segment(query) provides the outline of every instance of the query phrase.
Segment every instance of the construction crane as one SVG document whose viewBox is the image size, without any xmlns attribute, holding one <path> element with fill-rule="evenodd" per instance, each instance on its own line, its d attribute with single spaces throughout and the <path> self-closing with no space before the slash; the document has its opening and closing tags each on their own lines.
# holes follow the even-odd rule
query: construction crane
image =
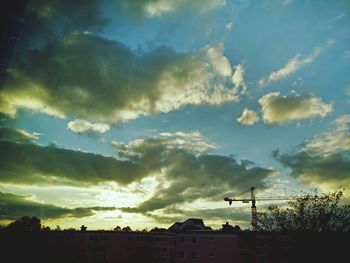
<svg viewBox="0 0 350 263">
<path fill-rule="evenodd" d="M 252 219 L 251 223 L 253 227 L 253 229 L 256 229 L 257 225 L 257 214 L 256 201 L 269 201 L 284 200 L 288 200 L 292 197 L 287 197 L 287 195 L 285 191 L 285 196 L 276 196 L 260 197 L 256 197 L 255 194 L 255 187 L 250 187 L 250 188 L 246 190 L 239 195 L 240 196 L 249 191 L 250 191 L 250 198 L 233 198 L 233 199 L 226 197 L 225 196 L 224 201 L 228 201 L 230 206 L 231 204 L 232 206 L 232 202 L 237 201 L 245 203 L 247 203 L 251 202 L 251 209 Z"/>
</svg>

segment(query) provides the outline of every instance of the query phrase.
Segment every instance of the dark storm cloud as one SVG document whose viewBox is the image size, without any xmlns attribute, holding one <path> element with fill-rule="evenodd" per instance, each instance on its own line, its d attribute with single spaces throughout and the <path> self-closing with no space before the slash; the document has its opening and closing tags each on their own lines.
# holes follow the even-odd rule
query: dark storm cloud
<svg viewBox="0 0 350 263">
<path fill-rule="evenodd" d="M 38 138 L 38 136 L 21 129 L 15 129 L 4 127 L 0 127 L 0 141 L 9 141 L 23 143 L 31 143 L 35 142 Z"/>
<path fill-rule="evenodd" d="M 39 50 L 32 51 L 24 63 L 19 66 L 8 69 L 8 79 L 0 91 L 0 111 L 14 117 L 18 109 L 24 108 L 61 117 L 70 116 L 95 121 L 123 121 L 137 118 L 140 115 L 146 115 L 174 110 L 186 105 L 211 104 L 218 104 L 239 99 L 240 88 L 229 83 L 230 75 L 219 76 L 213 72 L 222 71 L 218 62 L 223 61 L 226 70 L 231 72 L 231 66 L 226 57 L 222 54 L 223 50 L 222 46 L 207 48 L 196 54 L 181 54 L 168 47 L 160 47 L 144 54 L 136 54 L 120 42 L 105 39 L 89 33 L 73 33 L 57 42 L 50 44 Z"/>
<path fill-rule="evenodd" d="M 107 181 L 114 181 L 124 185 L 139 180 L 145 176 L 147 176 L 147 172 L 129 161 L 118 160 L 112 157 L 105 157 L 100 155 L 89 153 L 52 147 L 47 147 L 31 144 L 22 144 L 5 141 L 0 141 L 0 181 L 21 184 L 58 184 L 89 185 Z"/>
<path fill-rule="evenodd" d="M 146 16 L 151 17 L 169 13 L 179 12 L 180 13 L 186 9 L 189 9 L 202 14 L 214 9 L 224 3 L 224 0 L 193 0 L 189 2 L 184 0 L 135 0 L 131 1 L 127 0 L 77 0 L 73 1 L 69 0 L 27 0 L 23 5 L 24 13 L 19 22 L 21 31 L 19 35 L 13 34 L 13 38 L 20 37 L 20 42 L 17 42 L 17 46 L 16 50 L 20 50 L 19 54 L 23 54 L 30 49 L 36 49 L 43 46 L 47 43 L 52 42 L 70 33 L 87 31 L 96 32 L 105 28 L 110 22 L 105 12 L 106 6 L 110 11 L 110 15 L 114 13 L 117 14 L 123 13 L 133 20 L 140 21 Z"/>
<path fill-rule="evenodd" d="M 196 156 L 186 153 L 178 153 L 177 157 L 173 159 L 169 159 L 169 165 L 170 169 L 166 176 L 171 186 L 165 188 L 159 187 L 154 196 L 141 204 L 135 208 L 126 208 L 125 211 L 144 213 L 150 211 L 161 209 L 173 204 L 177 204 L 202 199 L 216 201 L 221 200 L 224 196 L 239 192 L 253 185 L 260 187 L 265 187 L 264 179 L 265 179 L 274 172 L 271 170 L 259 167 L 248 168 L 233 158 L 214 155 Z"/>
<path fill-rule="evenodd" d="M 300 146 L 294 152 L 286 153 L 280 153 L 278 149 L 273 152 L 274 158 L 287 168 L 291 169 L 291 175 L 300 180 L 312 184 L 324 184 L 333 187 L 343 186 L 350 190 L 350 133 L 349 131 L 350 115 L 340 115 L 333 123 L 335 127 L 329 132 L 317 135 L 313 139 L 306 142 Z"/>
<path fill-rule="evenodd" d="M 29 0 L 26 5 L 26 9 L 21 22 L 20 42 L 18 42 L 18 46 L 21 50 L 20 54 L 26 54 L 22 52 L 32 48 L 36 49 L 49 42 L 54 41 L 67 34 L 77 31 L 99 29 L 106 25 L 109 21 L 102 15 L 99 4 L 102 3 L 98 0 L 77 0 L 73 1 L 69 0 Z"/>
<path fill-rule="evenodd" d="M 320 153 L 316 154 L 308 151 L 302 151 L 294 153 L 285 153 L 281 154 L 277 149 L 274 153 L 274 157 L 286 167 L 291 169 L 291 175 L 300 180 L 312 184 L 320 184 L 324 183 L 331 184 L 334 186 L 341 186 L 350 187 L 350 151 L 345 151 L 340 153 L 324 154 Z"/>
<path fill-rule="evenodd" d="M 135 207 L 122 208 L 123 211 L 128 212 L 146 213 L 152 211 L 165 208 L 175 204 L 179 204 L 196 200 L 201 199 L 216 201 L 220 200 L 225 196 L 230 196 L 253 185 L 262 188 L 266 187 L 265 180 L 274 173 L 274 170 L 262 168 L 257 166 L 251 162 L 243 161 L 238 161 L 232 157 L 199 153 L 193 150 L 195 146 L 191 144 L 192 150 L 183 146 L 187 144 L 183 143 L 177 145 L 165 139 L 150 139 L 131 142 L 128 145 L 114 144 L 120 151 L 121 156 L 141 166 L 146 166 L 152 170 L 161 172 L 165 180 L 166 186 L 160 184 L 156 190 L 154 196 Z"/>
<path fill-rule="evenodd" d="M 202 140 L 201 134 L 197 133 L 176 133 L 169 137 L 169 134 L 163 134 L 165 138 L 154 138 L 146 140 L 136 140 L 127 144 L 112 142 L 119 151 L 120 159 L 89 153 L 53 147 L 46 147 L 33 144 L 24 144 L 11 141 L 0 141 L 0 182 L 19 184 L 74 185 L 91 185 L 108 181 L 113 181 L 123 185 L 138 181 L 148 176 L 155 175 L 159 177 L 160 182 L 153 196 L 136 207 L 120 209 L 126 212 L 135 212 L 144 213 L 199 199 L 211 200 L 215 201 L 220 200 L 225 196 L 232 196 L 235 192 L 244 190 L 252 185 L 263 188 L 266 186 L 265 180 L 275 172 L 273 170 L 262 168 L 249 161 L 238 161 L 232 157 L 206 154 L 215 146 Z"/>
<path fill-rule="evenodd" d="M 70 217 L 79 218 L 86 217 L 94 215 L 97 211 L 110 211 L 116 209 L 113 207 L 82 207 L 71 209 L 48 204 L 39 203 L 28 199 L 28 197 L 14 194 L 10 193 L 6 193 L 0 192 L 0 220 L 15 220 L 23 216 L 34 216 L 38 217 L 42 219 L 52 219 L 64 217 Z"/>
<path fill-rule="evenodd" d="M 22 22 L 20 36 L 12 36 L 18 40 L 6 69 L 4 85 L 0 86 L 0 111 L 14 118 L 18 109 L 27 109 L 45 113 L 63 118 L 69 116 L 93 122 L 116 122 L 134 119 L 141 115 L 146 115 L 178 109 L 186 105 L 211 104 L 217 105 L 228 101 L 233 102 L 238 101 L 241 90 L 231 79 L 231 75 L 220 75 L 224 70 L 231 73 L 232 69 L 228 60 L 223 54 L 223 46 L 204 47 L 200 52 L 181 54 L 168 47 L 159 47 L 145 53 L 133 51 L 120 42 L 105 39 L 96 35 L 107 22 L 103 10 L 105 3 L 111 8 L 122 8 L 127 14 L 138 13 L 147 13 L 152 16 L 156 13 L 176 10 L 181 7 L 189 7 L 204 11 L 219 5 L 223 0 L 209 1 L 193 1 L 189 4 L 185 1 L 166 1 L 80 0 L 76 1 L 62 0 L 29 0 L 27 10 Z"/>
<path fill-rule="evenodd" d="M 46 23 L 53 22 L 49 20 L 55 20 L 62 23 L 66 29 L 70 28 L 75 30 L 79 29 L 83 29 L 95 27 L 99 27 L 105 25 L 107 21 L 102 15 L 99 4 L 102 2 L 99 0 L 77 0 L 73 1 L 67 0 L 30 0 L 29 2 L 28 9 L 42 19 L 46 19 Z"/>
</svg>

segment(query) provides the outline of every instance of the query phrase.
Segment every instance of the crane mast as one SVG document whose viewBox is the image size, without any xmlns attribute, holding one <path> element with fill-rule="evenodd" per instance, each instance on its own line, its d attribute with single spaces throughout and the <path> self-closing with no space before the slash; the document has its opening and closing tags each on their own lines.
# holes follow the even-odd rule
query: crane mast
<svg viewBox="0 0 350 263">
<path fill-rule="evenodd" d="M 252 220 L 251 222 L 253 229 L 256 229 L 257 225 L 257 216 L 256 199 L 254 191 L 256 189 L 253 187 L 251 187 L 251 200 L 252 204 L 251 206 Z"/>
<path fill-rule="evenodd" d="M 251 224 L 254 230 L 256 230 L 257 226 L 257 212 L 256 201 L 266 201 L 283 200 L 287 200 L 291 199 L 286 196 L 277 196 L 261 197 L 257 198 L 255 194 L 255 190 L 256 188 L 252 186 L 241 194 L 241 195 L 249 191 L 250 191 L 250 198 L 233 198 L 233 199 L 226 197 L 225 196 L 224 201 L 228 201 L 230 206 L 231 205 L 233 201 L 240 201 L 244 203 L 248 203 L 251 202 L 251 213 L 252 217 Z"/>
</svg>

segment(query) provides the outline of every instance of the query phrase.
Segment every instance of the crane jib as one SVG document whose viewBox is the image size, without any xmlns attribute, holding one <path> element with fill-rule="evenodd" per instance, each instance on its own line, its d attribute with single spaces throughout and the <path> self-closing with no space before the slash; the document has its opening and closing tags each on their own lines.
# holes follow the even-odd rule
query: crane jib
<svg viewBox="0 0 350 263">
<path fill-rule="evenodd" d="M 243 192 L 240 196 L 245 193 L 249 191 L 251 195 L 250 198 L 233 198 L 233 199 L 226 197 L 225 196 L 224 201 L 228 201 L 230 206 L 231 205 L 233 201 L 239 201 L 245 203 L 253 202 L 252 203 L 251 209 L 252 217 L 252 221 L 251 223 L 253 227 L 253 229 L 256 229 L 257 225 L 257 214 L 256 201 L 276 201 L 281 200 L 279 201 L 286 200 L 290 200 L 291 198 L 292 197 L 282 196 L 278 196 L 260 197 L 256 197 L 255 194 L 255 187 L 249 187 L 251 188 Z"/>
</svg>

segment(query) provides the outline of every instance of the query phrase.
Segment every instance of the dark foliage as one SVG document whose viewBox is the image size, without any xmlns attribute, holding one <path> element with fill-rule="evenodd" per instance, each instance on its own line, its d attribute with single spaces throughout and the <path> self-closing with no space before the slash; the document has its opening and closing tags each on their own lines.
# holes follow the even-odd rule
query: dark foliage
<svg viewBox="0 0 350 263">
<path fill-rule="evenodd" d="M 130 232 L 133 230 L 128 226 L 124 227 L 121 229 L 121 231 L 126 232 Z"/>
<path fill-rule="evenodd" d="M 346 231 L 350 231 L 350 204 L 340 204 L 340 202 L 343 195 L 343 190 L 337 190 L 331 193 L 319 195 L 317 193 L 313 195 L 305 194 L 295 197 L 288 202 L 289 206 L 286 208 L 282 208 L 275 205 L 269 207 L 267 212 L 258 213 L 257 222 L 257 229 L 261 231 L 302 231 L 323 232 Z"/>
<path fill-rule="evenodd" d="M 39 232 L 41 229 L 41 220 L 35 217 L 31 217 L 25 216 L 20 218 L 14 222 L 10 223 L 6 228 L 6 230 L 10 231 L 19 232 Z"/>
</svg>

